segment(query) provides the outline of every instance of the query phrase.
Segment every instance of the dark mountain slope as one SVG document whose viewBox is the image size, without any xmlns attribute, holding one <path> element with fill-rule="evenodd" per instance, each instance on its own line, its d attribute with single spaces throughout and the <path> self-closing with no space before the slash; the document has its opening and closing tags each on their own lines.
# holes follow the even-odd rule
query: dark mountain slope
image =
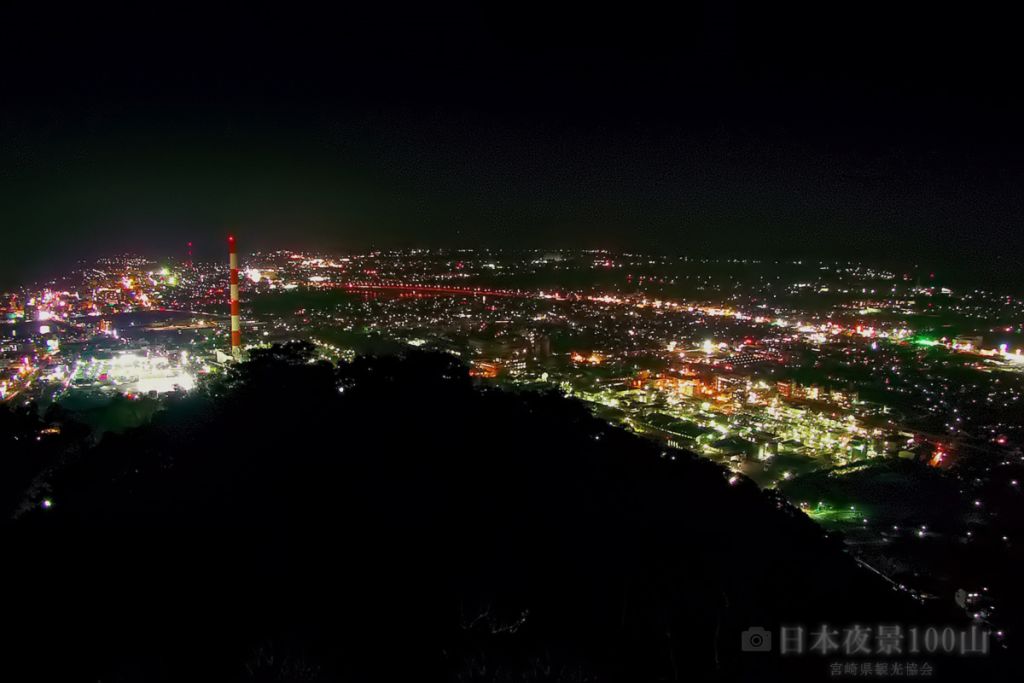
<svg viewBox="0 0 1024 683">
<path fill-rule="evenodd" d="M 807 517 L 743 479 L 731 486 L 723 469 L 686 453 L 669 451 L 596 420 L 579 404 L 554 395 L 518 394 L 472 386 L 463 367 L 446 355 L 364 358 L 340 367 L 308 362 L 305 346 L 264 351 L 200 394 L 171 406 L 148 427 L 109 437 L 79 460 L 58 470 L 50 480 L 53 507 L 26 513 L 6 529 L 11 613 L 19 615 L 7 662 L 20 680 L 165 681 L 194 680 L 366 681 L 371 680 L 546 681 L 824 678 L 827 659 L 739 653 L 739 632 L 752 625 L 920 622 L 929 618 L 861 569 Z"/>
</svg>

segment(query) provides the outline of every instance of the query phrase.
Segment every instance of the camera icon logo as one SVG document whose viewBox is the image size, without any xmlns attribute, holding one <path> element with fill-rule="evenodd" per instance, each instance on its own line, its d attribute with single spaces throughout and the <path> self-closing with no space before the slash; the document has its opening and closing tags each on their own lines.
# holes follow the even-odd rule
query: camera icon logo
<svg viewBox="0 0 1024 683">
<path fill-rule="evenodd" d="M 744 652 L 770 652 L 772 647 L 772 634 L 762 627 L 751 627 L 741 633 L 741 650 Z"/>
</svg>

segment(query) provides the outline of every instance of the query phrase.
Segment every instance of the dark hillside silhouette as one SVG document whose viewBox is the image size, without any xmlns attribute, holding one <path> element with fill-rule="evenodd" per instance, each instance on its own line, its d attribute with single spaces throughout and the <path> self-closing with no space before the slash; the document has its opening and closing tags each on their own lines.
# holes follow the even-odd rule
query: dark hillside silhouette
<svg viewBox="0 0 1024 683">
<path fill-rule="evenodd" d="M 456 358 L 427 354 L 364 358 L 339 366 L 311 361 L 311 348 L 301 344 L 261 351 L 195 396 L 174 403 L 146 427 L 114 435 L 47 477 L 53 508 L 36 508 L 6 525 L 8 609 L 17 630 L 6 638 L 11 681 L 643 681 L 824 678 L 828 661 L 813 656 L 795 660 L 739 652 L 739 632 L 753 625 L 930 621 L 912 602 L 860 568 L 806 516 L 744 479 L 731 485 L 723 468 L 684 452 L 670 451 L 593 418 L 583 405 L 552 394 L 520 394 L 475 386 Z"/>
</svg>

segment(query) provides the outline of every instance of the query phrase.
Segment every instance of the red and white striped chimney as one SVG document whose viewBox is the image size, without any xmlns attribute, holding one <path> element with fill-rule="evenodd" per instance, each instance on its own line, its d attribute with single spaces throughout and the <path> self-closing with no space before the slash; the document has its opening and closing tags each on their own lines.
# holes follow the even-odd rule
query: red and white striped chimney
<svg viewBox="0 0 1024 683">
<path fill-rule="evenodd" d="M 235 237 L 232 235 L 228 235 L 229 251 L 230 283 L 230 319 L 231 341 L 231 354 L 235 361 L 241 361 L 241 341 L 239 295 L 239 283 L 238 262 Z"/>
</svg>

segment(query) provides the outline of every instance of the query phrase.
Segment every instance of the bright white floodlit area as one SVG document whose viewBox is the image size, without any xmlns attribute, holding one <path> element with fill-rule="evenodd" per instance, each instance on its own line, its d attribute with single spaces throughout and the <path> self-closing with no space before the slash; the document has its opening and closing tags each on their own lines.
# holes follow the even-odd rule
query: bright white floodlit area
<svg viewBox="0 0 1024 683">
<path fill-rule="evenodd" d="M 119 391 L 127 393 L 146 394 L 152 391 L 159 393 L 171 392 L 177 389 L 191 390 L 195 385 L 195 376 L 179 363 L 172 363 L 167 356 L 159 354 L 148 354 L 136 352 L 125 352 L 108 359 L 91 359 L 80 363 L 75 374 L 74 383 L 78 385 L 87 384 L 113 384 Z"/>
</svg>

